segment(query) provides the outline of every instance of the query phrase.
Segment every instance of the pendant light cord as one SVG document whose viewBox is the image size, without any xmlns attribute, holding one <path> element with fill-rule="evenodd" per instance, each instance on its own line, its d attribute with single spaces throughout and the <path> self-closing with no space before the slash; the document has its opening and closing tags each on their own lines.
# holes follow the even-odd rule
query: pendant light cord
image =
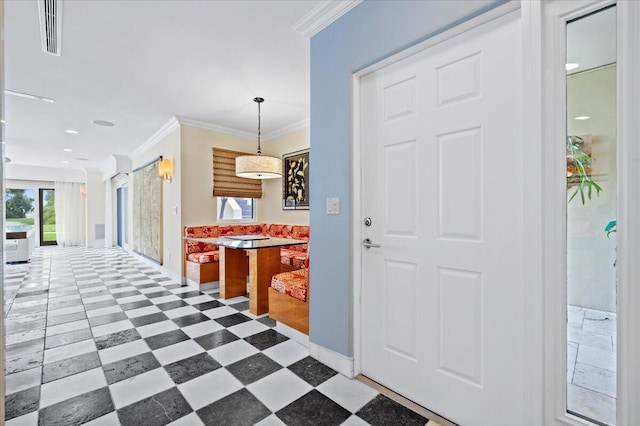
<svg viewBox="0 0 640 426">
<path fill-rule="evenodd" d="M 261 134 L 261 111 L 260 104 L 265 100 L 261 98 L 255 98 L 254 101 L 258 103 L 258 145 L 257 154 L 261 156 L 261 146 L 260 142 Z"/>
</svg>

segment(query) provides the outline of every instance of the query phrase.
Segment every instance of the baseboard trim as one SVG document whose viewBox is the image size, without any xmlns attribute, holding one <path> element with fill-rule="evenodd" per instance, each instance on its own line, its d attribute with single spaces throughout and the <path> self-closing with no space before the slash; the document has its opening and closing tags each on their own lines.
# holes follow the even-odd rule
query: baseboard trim
<svg viewBox="0 0 640 426">
<path fill-rule="evenodd" d="M 335 370 L 348 378 L 353 379 L 354 377 L 354 358 L 343 355 L 332 350 L 311 342 L 309 342 L 309 348 L 310 356 Z"/>
<path fill-rule="evenodd" d="M 292 340 L 293 340 L 305 347 L 309 349 L 309 337 L 305 334 L 286 325 L 279 321 L 276 321 L 276 328 L 275 326 L 276 331 Z"/>
</svg>

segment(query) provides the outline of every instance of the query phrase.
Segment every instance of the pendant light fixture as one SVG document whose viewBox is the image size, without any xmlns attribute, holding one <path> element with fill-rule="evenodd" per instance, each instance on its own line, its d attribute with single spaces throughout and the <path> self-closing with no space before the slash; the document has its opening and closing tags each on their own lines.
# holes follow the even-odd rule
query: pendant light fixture
<svg viewBox="0 0 640 426">
<path fill-rule="evenodd" d="M 258 142 L 257 155 L 245 155 L 236 157 L 236 175 L 239 177 L 255 179 L 265 179 L 280 178 L 282 167 L 280 158 L 262 155 L 260 141 L 261 132 L 260 113 L 260 104 L 265 100 L 259 96 L 253 99 L 258 105 Z"/>
</svg>

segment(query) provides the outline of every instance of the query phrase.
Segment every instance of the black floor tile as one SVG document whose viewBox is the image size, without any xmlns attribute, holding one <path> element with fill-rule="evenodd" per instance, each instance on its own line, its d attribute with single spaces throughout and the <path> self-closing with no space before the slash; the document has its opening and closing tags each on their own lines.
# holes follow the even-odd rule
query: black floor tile
<svg viewBox="0 0 640 426">
<path fill-rule="evenodd" d="M 253 425 L 259 422 L 271 414 L 270 410 L 266 407 L 253 395 L 245 388 L 240 390 L 198 410 L 197 413 L 201 420 L 207 425 Z"/>
<path fill-rule="evenodd" d="M 88 328 L 46 337 L 45 346 L 46 349 L 49 349 L 78 342 L 84 340 L 91 339 L 93 336 L 89 328 Z"/>
<path fill-rule="evenodd" d="M 160 297 L 173 295 L 174 294 L 169 291 L 164 290 L 160 291 L 151 293 L 147 293 L 144 295 L 150 299 Z"/>
<path fill-rule="evenodd" d="M 239 337 L 225 329 L 219 330 L 209 334 L 192 339 L 206 350 L 214 349 L 215 348 L 240 339 Z"/>
<path fill-rule="evenodd" d="M 178 419 L 192 412 L 191 408 L 178 389 L 174 387 L 165 391 L 125 407 L 118 410 L 118 415 L 121 425 L 126 426 L 150 425 L 157 426 L 165 425 Z"/>
<path fill-rule="evenodd" d="M 52 326 L 66 323 L 76 321 L 82 319 L 86 319 L 86 313 L 84 311 L 80 312 L 50 317 L 50 315 L 47 319 L 47 326 Z"/>
<path fill-rule="evenodd" d="M 42 383 L 45 383 L 93 369 L 99 367 L 101 363 L 97 352 L 91 352 L 89 353 L 51 363 L 44 365 L 42 379 Z"/>
<path fill-rule="evenodd" d="M 37 351 L 18 355 L 11 358 L 7 358 L 5 364 L 5 375 L 7 375 L 23 371 L 37 367 L 41 366 L 43 363 L 43 351 Z"/>
<path fill-rule="evenodd" d="M 5 420 L 9 420 L 29 413 L 37 410 L 39 406 L 40 396 L 40 386 L 35 386 L 6 396 L 4 401 L 5 405 Z"/>
<path fill-rule="evenodd" d="M 197 355 L 181 360 L 165 366 L 164 367 L 172 379 L 176 384 L 180 384 L 213 371 L 221 367 L 222 366 L 207 353 L 202 353 Z"/>
<path fill-rule="evenodd" d="M 283 335 L 272 329 L 271 329 L 249 336 L 243 339 L 258 349 L 262 351 L 283 342 L 284 342 L 290 339 Z"/>
<path fill-rule="evenodd" d="M 151 349 L 154 350 L 190 339 L 182 330 L 174 330 L 172 331 L 153 336 L 145 338 L 145 340 Z"/>
<path fill-rule="evenodd" d="M 250 309 L 249 308 L 249 301 L 244 301 L 242 302 L 236 303 L 228 306 L 235 309 L 238 311 L 242 311 Z"/>
<path fill-rule="evenodd" d="M 250 321 L 252 319 L 240 313 L 236 313 L 238 314 L 234 314 L 219 318 L 216 318 L 215 321 L 227 328 L 245 322 Z"/>
<path fill-rule="evenodd" d="M 179 293 L 175 294 L 182 299 L 184 299 L 198 296 L 204 294 L 198 291 L 191 291 L 189 292 Z"/>
<path fill-rule="evenodd" d="M 47 319 L 43 318 L 35 321 L 23 322 L 13 322 L 5 324 L 6 335 L 9 335 L 27 331 L 32 330 L 40 329 L 44 329 L 46 324 L 46 320 Z"/>
<path fill-rule="evenodd" d="M 429 421 L 425 418 L 383 395 L 378 395 L 358 411 L 356 415 L 374 426 L 398 425 L 407 426 L 423 426 Z"/>
<path fill-rule="evenodd" d="M 117 299 L 134 296 L 142 294 L 139 291 L 135 290 L 130 290 L 132 291 L 128 291 L 119 293 L 114 293 L 114 297 Z"/>
<path fill-rule="evenodd" d="M 169 302 L 163 303 L 156 305 L 160 310 L 165 311 L 174 309 L 186 306 L 189 304 L 181 300 L 175 300 Z"/>
<path fill-rule="evenodd" d="M 174 320 L 172 321 L 180 327 L 184 327 L 206 321 L 211 321 L 211 319 L 202 313 L 198 312 L 198 313 L 188 315 L 172 319 Z"/>
<path fill-rule="evenodd" d="M 55 302 L 50 301 L 48 305 L 48 310 L 53 310 L 66 308 L 75 306 L 82 305 L 82 300 L 80 299 L 73 299 L 75 300 L 71 300 Z"/>
<path fill-rule="evenodd" d="M 105 387 L 100 389 L 63 401 L 40 410 L 39 415 L 39 425 L 78 425 L 100 417 L 115 410 L 108 387 Z"/>
<path fill-rule="evenodd" d="M 169 290 L 177 288 L 183 287 L 182 285 L 175 283 L 177 284 L 171 284 L 162 286 L 167 290 Z M 165 281 L 171 281 L 168 278 L 163 280 L 154 278 L 154 281 L 160 282 Z"/>
<path fill-rule="evenodd" d="M 132 324 L 136 327 L 138 327 L 170 319 L 162 312 L 151 314 L 143 316 L 132 318 L 130 320 Z"/>
<path fill-rule="evenodd" d="M 148 283 L 146 284 L 138 284 L 140 285 L 133 284 L 136 288 L 140 289 L 144 289 L 148 288 L 157 287 L 158 289 L 163 288 L 159 285 L 154 283 Z"/>
<path fill-rule="evenodd" d="M 288 425 L 329 426 L 341 424 L 351 416 L 350 412 L 335 402 L 314 389 L 308 393 L 277 412 L 275 413 L 282 421 Z"/>
<path fill-rule="evenodd" d="M 265 317 L 258 318 L 257 321 L 269 327 L 275 327 L 276 325 L 276 321 L 272 319 L 268 316 L 263 316 Z"/>
<path fill-rule="evenodd" d="M 127 282 L 123 282 L 121 283 L 111 284 L 107 284 L 107 287 L 112 291 L 115 289 L 127 287 L 131 287 L 132 285 L 131 283 Z M 114 294 L 114 296 L 117 296 L 117 294 Z"/>
<path fill-rule="evenodd" d="M 161 365 L 150 351 L 136 356 L 114 362 L 103 366 L 105 376 L 109 385 L 152 370 L 161 367 Z"/>
<path fill-rule="evenodd" d="M 123 311 L 145 307 L 153 305 L 154 304 L 150 301 L 145 299 L 145 300 L 136 301 L 122 304 L 120 306 Z"/>
<path fill-rule="evenodd" d="M 129 329 L 106 335 L 94 338 L 96 345 L 97 349 L 100 350 L 108 348 L 130 342 L 141 339 L 139 332 L 135 329 Z"/>
<path fill-rule="evenodd" d="M 226 369 L 230 372 L 241 382 L 246 386 L 271 374 L 283 367 L 267 356 L 261 353 L 258 353 L 227 366 Z"/>
<path fill-rule="evenodd" d="M 287 367 L 291 370 L 291 371 L 314 387 L 318 386 L 330 378 L 337 374 L 337 372 L 309 356 Z"/>
<path fill-rule="evenodd" d="M 128 318 L 124 312 L 117 312 L 111 314 L 103 315 L 95 317 L 89 318 L 89 323 L 91 327 L 94 327 L 115 322 L 128 319 Z"/>
<path fill-rule="evenodd" d="M 212 301 L 202 303 L 193 305 L 192 306 L 197 309 L 201 311 L 217 308 L 225 305 L 216 300 L 212 300 Z"/>
</svg>

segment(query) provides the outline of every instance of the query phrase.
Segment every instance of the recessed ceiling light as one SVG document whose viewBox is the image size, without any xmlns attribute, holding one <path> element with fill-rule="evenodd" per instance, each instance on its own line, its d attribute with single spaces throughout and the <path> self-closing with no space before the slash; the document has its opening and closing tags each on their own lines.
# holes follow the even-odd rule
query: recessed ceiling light
<svg viewBox="0 0 640 426">
<path fill-rule="evenodd" d="M 0 123 L 3 124 L 7 123 L 6 122 L 6 120 L 2 119 L 0 119 Z"/>
<path fill-rule="evenodd" d="M 72 152 L 72 149 L 66 148 L 64 149 L 63 150 L 63 151 L 68 152 Z"/>
<path fill-rule="evenodd" d="M 568 63 L 565 65 L 566 71 L 570 71 L 575 69 L 579 67 L 581 65 L 577 63 Z"/>
<path fill-rule="evenodd" d="M 592 117 L 584 115 L 586 116 L 578 116 L 573 119 L 577 120 L 581 120 L 580 121 L 584 120 L 588 120 Z"/>
<path fill-rule="evenodd" d="M 69 164 L 69 161 L 65 160 L 63 160 L 62 163 L 65 164 Z"/>
<path fill-rule="evenodd" d="M 114 126 L 114 123 L 108 121 L 102 120 L 93 120 L 92 123 L 99 126 L 110 127 Z"/>
<path fill-rule="evenodd" d="M 38 100 L 49 103 L 53 103 L 55 101 L 52 99 L 35 95 L 25 93 L 12 91 L 7 89 L 5 89 L 5 93 L 11 95 L 18 97 L 20 97 L 34 100 Z"/>
<path fill-rule="evenodd" d="M 63 130 L 67 133 L 72 134 L 77 134 L 78 132 L 78 131 L 71 129 L 70 129 Z"/>
<path fill-rule="evenodd" d="M 76 160 L 83 161 L 89 161 L 89 159 L 87 158 L 79 157 L 77 158 L 76 159 Z"/>
</svg>

